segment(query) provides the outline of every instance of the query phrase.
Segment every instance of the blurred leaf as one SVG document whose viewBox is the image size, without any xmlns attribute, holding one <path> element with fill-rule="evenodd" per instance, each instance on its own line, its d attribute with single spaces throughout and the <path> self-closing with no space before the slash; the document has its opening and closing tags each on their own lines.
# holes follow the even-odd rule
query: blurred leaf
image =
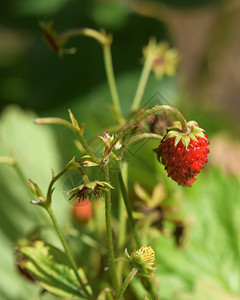
<svg viewBox="0 0 240 300">
<path fill-rule="evenodd" d="M 72 299 L 80 299 L 85 298 L 81 292 L 79 288 L 79 284 L 75 275 L 64 253 L 58 249 L 47 244 L 42 241 L 38 240 L 33 243 L 33 246 L 22 247 L 17 250 L 17 254 L 21 255 L 27 260 L 24 260 L 20 263 L 23 268 L 45 289 L 50 292 L 61 297 L 66 297 Z"/>
<path fill-rule="evenodd" d="M 50 0 L 52 1 L 44 0 L 37 0 L 33 1 L 29 0 L 25 0 L 23 1 L 17 1 L 15 5 L 17 10 L 20 14 L 34 16 L 49 16 L 54 14 L 65 5 L 67 1 L 65 0 Z"/>
<path fill-rule="evenodd" d="M 156 252 L 159 263 L 158 276 L 161 283 L 160 295 L 169 299 L 205 299 L 234 299 L 240 296 L 240 287 L 239 283 L 240 273 L 240 219 L 238 213 L 240 210 L 240 202 L 239 183 L 236 178 L 230 177 L 216 169 L 208 169 L 208 172 L 202 172 L 193 187 L 188 189 L 182 189 L 183 193 L 181 197 L 184 197 L 183 209 L 188 216 L 189 232 L 184 249 L 178 249 L 171 237 L 161 237 L 155 241 L 155 248 L 160 250 Z M 188 298 L 180 297 L 181 293 L 195 295 Z M 199 286 L 199 282 L 205 283 Z"/>
<path fill-rule="evenodd" d="M 130 11 L 128 7 L 124 2 L 114 1 L 107 1 L 109 2 L 94 3 L 91 14 L 94 21 L 100 26 L 108 28 L 117 28 L 122 26 L 126 21 L 128 14 Z"/>
<path fill-rule="evenodd" d="M 190 294 L 191 293 L 186 293 L 180 294 L 178 299 L 181 300 L 200 300 L 204 299 L 213 300 L 237 300 L 240 298 L 229 294 L 225 291 L 205 282 L 198 282 L 197 281 L 196 286 L 194 293 Z"/>
<path fill-rule="evenodd" d="M 24 182 L 20 180 L 15 169 L 11 166 L 0 164 L 0 231 L 1 249 L 0 253 L 1 259 L 0 276 L 2 279 L 0 283 L 0 291 L 5 295 L 0 299 L 33 299 L 37 297 L 39 288 L 24 280 L 17 271 L 12 253 L 20 237 L 27 236 L 38 226 L 42 224 L 47 224 L 51 226 L 50 222 L 42 208 L 36 207 L 29 203 L 33 198 L 27 186 L 27 178 L 29 177 L 36 181 L 44 194 L 51 179 L 51 167 L 57 172 L 61 170 L 57 143 L 50 127 L 48 126 L 37 126 L 32 123 L 36 116 L 32 113 L 27 113 L 15 106 L 11 106 L 4 110 L 0 119 L 0 155 L 4 155 L 9 156 L 10 150 L 14 150 L 20 166 L 23 172 L 23 178 Z M 57 183 L 55 192 L 53 196 L 53 205 L 56 216 L 60 224 L 65 224 L 68 217 L 67 209 L 70 207 L 63 197 L 61 185 Z M 50 241 L 60 246 L 59 241 L 48 228 L 46 232 Z"/>
</svg>

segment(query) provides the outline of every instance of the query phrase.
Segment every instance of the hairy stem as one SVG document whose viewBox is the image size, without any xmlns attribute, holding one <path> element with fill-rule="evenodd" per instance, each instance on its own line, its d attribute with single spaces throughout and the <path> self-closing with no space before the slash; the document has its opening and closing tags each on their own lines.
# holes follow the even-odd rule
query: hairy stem
<svg viewBox="0 0 240 300">
<path fill-rule="evenodd" d="M 119 214 L 118 239 L 117 244 L 118 250 L 118 254 L 122 253 L 123 252 L 126 236 L 126 224 L 127 226 L 125 212 L 126 211 L 125 207 L 124 200 L 121 194 L 119 194 L 119 206 L 118 204 L 119 210 Z M 128 165 L 126 162 L 122 162 L 121 165 L 123 176 L 124 183 L 127 184 L 128 172 Z M 124 263 L 124 261 L 119 261 L 117 266 L 118 276 L 119 282 L 122 282 L 122 274 Z"/>
<path fill-rule="evenodd" d="M 120 288 L 120 289 L 117 295 L 116 296 L 115 300 L 121 300 L 126 289 L 131 281 L 137 273 L 138 272 L 136 268 L 133 268 L 129 274 Z"/>
<path fill-rule="evenodd" d="M 182 127 L 182 132 L 187 133 L 188 131 L 187 123 L 182 114 L 175 108 L 171 106 L 164 105 L 160 106 L 156 105 L 156 106 L 152 108 L 147 110 L 135 120 L 131 122 L 127 125 L 125 129 L 122 130 L 114 140 L 111 146 L 107 149 L 102 158 L 102 160 L 107 157 L 108 157 L 114 147 L 128 132 L 134 128 L 143 120 L 148 117 L 148 116 L 160 111 L 165 111 L 167 110 L 173 113 L 181 123 Z"/>
<path fill-rule="evenodd" d="M 111 203 L 111 192 L 106 190 L 105 195 L 105 210 L 106 230 L 107 240 L 108 254 L 110 267 L 111 277 L 113 285 L 114 288 L 117 293 L 119 288 L 119 287 L 116 269 L 114 251 L 113 245 L 112 230 L 111 220 L 112 216 Z M 109 182 L 109 173 L 108 166 L 107 164 L 103 166 L 103 170 L 106 183 L 107 182 Z"/>
<path fill-rule="evenodd" d="M 164 137 L 158 134 L 152 133 L 142 133 L 144 134 L 139 134 L 132 137 L 125 142 L 122 146 L 119 152 L 119 156 L 121 159 L 126 149 L 132 144 L 136 142 L 138 142 L 142 140 L 149 139 L 156 139 L 160 140 Z"/>
</svg>

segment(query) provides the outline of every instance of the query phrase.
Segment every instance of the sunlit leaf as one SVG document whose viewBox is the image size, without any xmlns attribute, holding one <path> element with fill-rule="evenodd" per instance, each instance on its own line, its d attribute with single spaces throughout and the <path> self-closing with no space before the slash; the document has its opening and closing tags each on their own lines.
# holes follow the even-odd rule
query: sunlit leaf
<svg viewBox="0 0 240 300">
<path fill-rule="evenodd" d="M 43 288 L 52 293 L 61 297 L 66 297 L 72 299 L 80 299 L 84 298 L 84 294 L 82 292 L 76 277 L 64 253 L 58 249 L 40 240 L 38 240 L 33 243 L 33 246 L 28 246 L 19 248 L 17 252 L 18 255 L 22 255 L 25 259 L 20 262 L 22 268 L 28 272 Z M 82 275 L 79 271 L 80 277 Z"/>
</svg>

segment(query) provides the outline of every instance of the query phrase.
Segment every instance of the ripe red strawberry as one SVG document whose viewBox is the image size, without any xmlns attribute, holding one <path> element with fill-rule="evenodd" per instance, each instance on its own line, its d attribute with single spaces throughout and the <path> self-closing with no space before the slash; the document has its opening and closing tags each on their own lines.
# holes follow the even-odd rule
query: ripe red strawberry
<svg viewBox="0 0 240 300">
<path fill-rule="evenodd" d="M 174 126 L 168 129 L 167 134 L 163 138 L 159 146 L 155 151 L 157 154 L 159 160 L 161 158 L 169 177 L 170 177 L 180 185 L 185 186 L 192 186 L 193 182 L 196 180 L 196 176 L 204 166 L 204 164 L 208 161 L 207 156 L 209 152 L 208 145 L 210 144 L 205 133 L 204 135 L 204 130 L 200 128 L 196 122 L 191 121 L 187 123 L 188 133 L 181 132 L 180 126 Z"/>
<path fill-rule="evenodd" d="M 74 218 L 77 222 L 81 224 L 85 224 L 92 218 L 93 214 L 93 210 L 91 201 L 87 198 L 78 202 L 80 201 L 75 201 L 72 211 L 72 214 Z"/>
</svg>

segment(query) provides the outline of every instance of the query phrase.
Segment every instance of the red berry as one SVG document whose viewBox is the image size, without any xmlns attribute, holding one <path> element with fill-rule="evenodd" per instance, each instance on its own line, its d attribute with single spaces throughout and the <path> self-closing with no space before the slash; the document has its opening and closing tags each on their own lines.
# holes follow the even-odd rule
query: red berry
<svg viewBox="0 0 240 300">
<path fill-rule="evenodd" d="M 162 162 L 165 166 L 165 169 L 170 177 L 180 185 L 185 186 L 192 186 L 192 185 L 196 179 L 196 176 L 204 166 L 204 164 L 208 161 L 207 156 L 209 152 L 208 146 L 209 142 L 206 135 L 198 126 L 199 125 L 194 124 L 194 126 L 190 127 L 190 132 L 186 134 L 179 132 L 169 130 L 162 140 L 160 145 L 156 150 L 159 159 L 162 158 Z"/>
<path fill-rule="evenodd" d="M 93 215 L 93 210 L 91 201 L 87 198 L 79 202 L 77 201 L 75 202 L 72 210 L 72 214 L 74 218 L 78 223 L 83 224 L 87 223 L 92 217 Z"/>
</svg>

